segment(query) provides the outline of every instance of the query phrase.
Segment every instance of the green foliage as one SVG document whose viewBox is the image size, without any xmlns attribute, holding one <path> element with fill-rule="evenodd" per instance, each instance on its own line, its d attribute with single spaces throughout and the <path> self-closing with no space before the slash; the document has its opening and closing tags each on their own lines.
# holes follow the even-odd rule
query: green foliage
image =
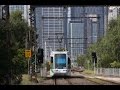
<svg viewBox="0 0 120 90">
<path fill-rule="evenodd" d="M 50 62 L 48 62 L 46 63 L 47 71 L 51 70 L 50 69 Z"/>
<path fill-rule="evenodd" d="M 19 11 L 17 11 L 12 13 L 10 18 L 10 22 L 12 25 L 11 24 L 12 28 L 13 33 L 14 32 L 13 36 L 14 34 L 13 38 L 18 42 L 16 43 L 19 44 L 20 47 L 24 48 L 25 46 L 26 45 L 21 43 L 25 43 L 25 40 L 26 32 L 31 29 L 27 26 L 27 22 L 26 24 L 25 22 L 22 18 L 22 13 Z M 16 38 L 14 38 L 14 37 L 15 37 Z"/>
<path fill-rule="evenodd" d="M 77 61 L 78 65 L 83 66 L 85 65 L 85 61 L 86 61 L 85 55 L 82 55 L 78 57 Z"/>
<path fill-rule="evenodd" d="M 56 50 L 58 51 L 65 51 L 65 48 L 60 48 L 58 49 Z"/>
<path fill-rule="evenodd" d="M 115 61 L 109 64 L 112 66 L 110 67 L 115 68 L 120 68 L 120 62 Z"/>
<path fill-rule="evenodd" d="M 90 46 L 89 47 L 87 51 L 89 52 L 84 56 L 84 60 L 88 60 L 92 61 L 92 57 L 91 54 L 94 50 L 96 52 L 98 59 L 98 67 L 102 67 L 106 68 L 111 67 L 119 67 L 120 59 L 120 15 L 117 19 L 113 20 L 109 23 L 107 31 L 105 36 L 100 39 L 95 43 Z M 93 63 L 91 62 L 90 61 L 91 68 L 93 67 Z M 81 58 L 82 60 L 82 57 L 78 57 Z M 80 62 L 82 63 L 81 60 Z M 80 60 L 79 58 L 78 60 Z M 115 61 L 116 59 L 116 63 Z"/>
<path fill-rule="evenodd" d="M 22 19 L 22 12 L 18 10 L 16 11 L 14 13 L 14 10 L 11 14 L 10 17 L 11 23 L 12 21 L 15 25 L 16 20 L 17 21 L 20 21 L 21 23 Z M 18 22 L 16 22 L 18 23 L 20 22 Z"/>
<path fill-rule="evenodd" d="M 27 61 L 24 56 L 24 49 L 18 49 L 17 51 L 17 55 L 13 57 L 15 58 L 12 59 L 12 64 L 13 62 L 12 69 L 13 67 L 14 69 L 14 74 L 18 75 L 25 72 L 25 69 L 27 69 Z M 16 68 L 14 68 L 14 67 L 15 67 Z"/>
<path fill-rule="evenodd" d="M 18 82 L 16 81 L 21 81 L 22 75 L 22 74 L 26 72 L 27 68 L 27 60 L 25 60 L 24 53 L 25 47 L 25 43 L 26 31 L 27 33 L 29 29 L 30 31 L 30 29 L 22 18 L 22 13 L 20 11 L 16 11 L 11 14 L 9 22 L 7 22 L 0 20 L 0 52 L 1 50 L 0 55 L 0 84 L 10 84 L 9 79 L 10 78 L 15 81 L 16 84 Z"/>
</svg>

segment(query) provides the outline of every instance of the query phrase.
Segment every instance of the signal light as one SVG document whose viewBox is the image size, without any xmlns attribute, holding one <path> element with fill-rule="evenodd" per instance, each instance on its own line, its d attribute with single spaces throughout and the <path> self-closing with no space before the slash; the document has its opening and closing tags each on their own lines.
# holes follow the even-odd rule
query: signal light
<svg viewBox="0 0 120 90">
<path fill-rule="evenodd" d="M 97 59 L 96 52 L 92 52 L 92 58 L 93 62 L 97 63 Z"/>
<path fill-rule="evenodd" d="M 68 56 L 68 64 L 71 64 L 70 58 Z"/>
<path fill-rule="evenodd" d="M 92 52 L 92 57 L 95 58 L 96 56 L 96 52 Z"/>
<path fill-rule="evenodd" d="M 40 48 L 39 47 L 37 56 L 38 62 L 39 63 L 43 63 L 43 59 L 44 55 L 43 53 L 44 53 L 42 48 Z"/>
</svg>

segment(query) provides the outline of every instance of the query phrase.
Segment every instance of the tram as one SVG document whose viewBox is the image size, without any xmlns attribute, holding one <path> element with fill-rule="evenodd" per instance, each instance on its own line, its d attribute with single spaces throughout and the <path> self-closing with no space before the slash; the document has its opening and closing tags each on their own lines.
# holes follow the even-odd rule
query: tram
<svg viewBox="0 0 120 90">
<path fill-rule="evenodd" d="M 50 58 L 51 58 L 50 63 L 51 61 L 50 68 L 50 74 L 51 78 L 53 76 L 70 76 L 71 74 L 71 62 L 69 57 L 68 56 L 68 51 L 51 51 Z"/>
</svg>

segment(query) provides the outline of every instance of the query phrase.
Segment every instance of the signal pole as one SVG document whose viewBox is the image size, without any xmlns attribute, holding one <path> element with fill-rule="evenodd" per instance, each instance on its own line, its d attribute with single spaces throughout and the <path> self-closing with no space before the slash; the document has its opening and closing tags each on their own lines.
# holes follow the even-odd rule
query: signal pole
<svg viewBox="0 0 120 90">
<path fill-rule="evenodd" d="M 94 76 L 95 74 L 95 59 L 94 61 Z"/>
<path fill-rule="evenodd" d="M 30 24 L 31 28 L 33 31 L 33 33 L 31 33 L 33 37 L 32 38 L 31 44 L 32 43 L 31 47 L 34 47 L 33 54 L 34 52 L 34 60 L 35 64 L 34 62 L 34 68 L 31 69 L 35 69 L 31 71 L 33 71 L 31 76 L 34 75 L 35 77 L 35 82 L 37 82 L 37 73 L 36 75 L 37 71 L 37 48 L 36 37 L 37 39 L 36 34 L 37 36 L 36 31 L 36 27 L 35 14 L 35 7 L 31 5 L 30 6 L 30 14 L 29 12 L 30 18 Z"/>
</svg>

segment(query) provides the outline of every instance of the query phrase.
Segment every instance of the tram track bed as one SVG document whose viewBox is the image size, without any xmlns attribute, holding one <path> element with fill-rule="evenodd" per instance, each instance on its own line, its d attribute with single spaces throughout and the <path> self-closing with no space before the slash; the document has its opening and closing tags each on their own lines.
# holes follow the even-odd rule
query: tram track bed
<svg viewBox="0 0 120 90">
<path fill-rule="evenodd" d="M 88 78 L 81 76 L 79 77 L 74 76 L 70 77 L 57 77 L 47 78 L 41 81 L 40 80 L 38 85 L 117 85 L 119 84 L 111 82 L 103 80 L 102 80 L 95 78 Z"/>
<path fill-rule="evenodd" d="M 99 84 L 100 85 L 120 85 L 120 84 L 113 82 L 104 80 L 97 78 L 85 78 L 88 80 Z"/>
</svg>

